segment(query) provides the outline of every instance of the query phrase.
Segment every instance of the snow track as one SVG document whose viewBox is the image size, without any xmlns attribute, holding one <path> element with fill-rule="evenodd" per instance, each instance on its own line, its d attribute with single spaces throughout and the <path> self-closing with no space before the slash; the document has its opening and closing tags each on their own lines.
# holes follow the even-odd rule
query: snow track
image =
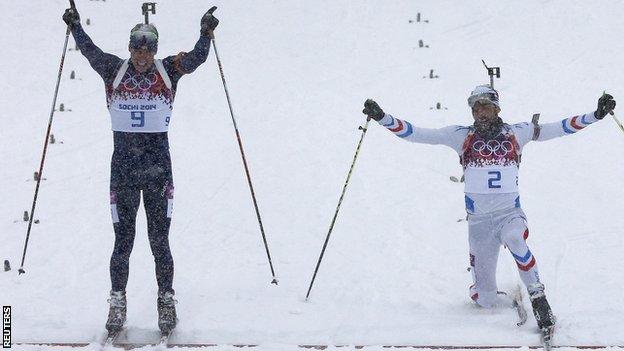
<svg viewBox="0 0 624 351">
<path fill-rule="evenodd" d="M 468 345 L 323 345 L 303 344 L 301 345 L 282 345 L 285 350 L 329 350 L 338 349 L 343 351 L 354 350 L 364 350 L 366 351 L 379 349 L 390 350 L 407 350 L 411 349 L 418 350 L 502 350 L 525 349 L 542 349 L 542 346 L 523 346 L 501 345 L 490 346 Z M 194 343 L 186 344 L 170 343 L 167 348 L 200 349 L 207 349 L 211 350 L 216 349 L 229 348 L 235 350 L 245 349 L 256 350 L 265 348 L 258 345 L 248 344 L 232 344 L 228 345 L 204 343 Z M 82 343 L 18 343 L 16 346 L 27 349 L 31 347 L 43 346 L 53 348 L 88 348 L 94 344 Z M 564 346 L 553 346 L 554 349 L 567 350 L 593 350 L 610 349 L 612 350 L 624 347 L 620 345 L 611 346 L 599 345 L 566 345 Z M 113 348 L 129 350 L 157 346 L 155 343 L 151 344 L 115 343 Z"/>
</svg>

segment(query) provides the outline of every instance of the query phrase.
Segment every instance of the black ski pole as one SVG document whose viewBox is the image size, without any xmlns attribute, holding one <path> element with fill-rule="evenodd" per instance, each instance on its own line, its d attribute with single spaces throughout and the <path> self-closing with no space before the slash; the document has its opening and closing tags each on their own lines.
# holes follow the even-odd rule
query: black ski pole
<svg viewBox="0 0 624 351">
<path fill-rule="evenodd" d="M 35 211 L 39 188 L 43 173 L 43 168 L 49 140 L 53 118 L 60 82 L 69 37 L 71 30 L 70 25 L 67 25 L 66 33 L 63 50 L 59 67 L 58 75 L 50 114 L 45 139 L 35 190 L 30 215 L 29 223 L 26 236 L 20 268 L 18 269 L 19 275 L 25 273 L 24 264 L 30 234 Z M 74 0 L 69 0 L 71 9 L 76 9 Z"/>
<path fill-rule="evenodd" d="M 355 154 L 344 185 L 331 224 L 324 243 L 311 281 L 306 295 L 306 302 L 309 296 L 317 274 L 325 251 L 339 212 L 340 207 L 342 202 L 357 158 L 365 135 L 367 131 L 370 119 L 370 117 L 368 117 L 364 126 L 359 128 L 362 132 L 359 142 L 356 149 Z"/>
<path fill-rule="evenodd" d="M 219 57 L 214 36 L 212 33 L 211 37 L 212 43 L 225 92 L 230 113 L 238 143 L 245 171 L 248 184 L 251 194 L 255 211 L 259 225 L 264 245 L 268 259 L 273 279 L 272 278 L 271 284 L 278 285 L 278 279 L 276 278 L 267 242 L 258 206 L 249 171 L 240 135 L 234 115 L 229 94 L 226 83 L 223 69 L 221 61 Z"/>
</svg>

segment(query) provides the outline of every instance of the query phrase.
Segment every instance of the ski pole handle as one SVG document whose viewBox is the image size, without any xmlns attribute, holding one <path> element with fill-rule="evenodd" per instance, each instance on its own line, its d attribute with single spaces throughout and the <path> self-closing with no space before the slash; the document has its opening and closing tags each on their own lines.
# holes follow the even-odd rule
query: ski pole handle
<svg viewBox="0 0 624 351">
<path fill-rule="evenodd" d="M 217 6 L 213 6 L 203 15 L 201 22 L 202 32 L 203 34 L 205 30 L 207 36 L 211 39 L 215 39 L 214 33 L 214 29 L 215 29 L 219 22 L 214 16 L 212 16 L 215 11 L 217 10 Z M 213 20 L 213 21 L 208 20 L 211 16 Z"/>
<path fill-rule="evenodd" d="M 74 0 L 69 0 L 70 4 L 70 7 L 75 10 L 76 8 Z"/>
</svg>

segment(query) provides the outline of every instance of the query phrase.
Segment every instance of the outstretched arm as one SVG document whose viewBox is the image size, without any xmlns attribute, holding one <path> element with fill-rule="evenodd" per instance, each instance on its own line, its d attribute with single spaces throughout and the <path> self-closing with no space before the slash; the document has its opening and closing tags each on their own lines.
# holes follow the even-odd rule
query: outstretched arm
<svg viewBox="0 0 624 351">
<path fill-rule="evenodd" d="M 202 18 L 201 23 L 200 37 L 195 46 L 194 49 L 187 53 L 182 52 L 177 55 L 168 57 L 163 60 L 163 65 L 172 79 L 173 82 L 177 82 L 182 75 L 191 73 L 197 69 L 201 64 L 205 62 L 208 56 L 210 47 L 211 39 L 214 37 L 213 32 L 219 22 L 217 18 L 213 16 L 213 12 L 217 9 L 213 7 L 207 11 Z"/>
<path fill-rule="evenodd" d="M 194 72 L 201 64 L 205 62 L 208 56 L 209 52 L 211 39 L 205 36 L 200 36 L 199 40 L 196 43 L 194 49 L 189 52 L 181 52 L 177 55 L 167 57 L 163 60 L 163 64 L 168 74 L 169 74 L 173 81 L 179 80 L 184 74 L 188 74 Z"/>
<path fill-rule="evenodd" d="M 535 128 L 534 124 L 524 123 L 517 124 L 513 126 L 515 134 L 518 136 L 518 140 L 522 147 L 531 140 L 544 141 L 564 136 L 573 134 L 602 119 L 615 108 L 615 101 L 611 95 L 605 94 L 598 100 L 598 107 L 596 111 L 567 118 L 557 122 L 549 123 L 540 125 L 539 136 L 535 139 L 533 139 Z"/>
<path fill-rule="evenodd" d="M 432 129 L 415 127 L 409 122 L 396 118 L 389 114 L 383 112 L 374 100 L 366 100 L 363 113 L 376 120 L 380 124 L 397 136 L 409 142 L 420 143 L 435 145 L 445 145 L 460 153 L 464 141 L 469 131 L 469 127 L 455 126 L 450 126 L 438 129 Z"/>
<path fill-rule="evenodd" d="M 113 80 L 119 66 L 123 60 L 116 56 L 111 54 L 105 53 L 98 47 L 93 42 L 83 29 L 80 23 L 80 16 L 75 8 L 68 8 L 63 15 L 63 19 L 70 28 L 77 45 L 81 52 L 88 60 L 91 66 L 104 80 L 106 82 Z"/>
<path fill-rule="evenodd" d="M 95 45 L 89 36 L 85 32 L 80 24 L 72 27 L 72 33 L 80 51 L 86 57 L 89 62 L 91 67 L 103 78 L 105 82 L 112 81 L 123 60 L 115 55 L 103 52 L 99 47 Z"/>
<path fill-rule="evenodd" d="M 434 129 L 414 127 L 410 122 L 396 118 L 389 114 L 385 114 L 384 117 L 377 122 L 386 128 L 394 134 L 404 140 L 415 143 L 420 143 L 434 145 L 444 145 L 450 147 L 460 154 L 463 142 L 468 134 L 469 128 L 461 126 L 449 126 L 442 128 Z"/>
</svg>

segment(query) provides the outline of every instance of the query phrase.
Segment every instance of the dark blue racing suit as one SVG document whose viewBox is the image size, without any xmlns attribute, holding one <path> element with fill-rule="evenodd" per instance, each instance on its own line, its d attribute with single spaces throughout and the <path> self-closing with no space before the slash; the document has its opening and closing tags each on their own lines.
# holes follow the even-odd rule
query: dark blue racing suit
<svg viewBox="0 0 624 351">
<path fill-rule="evenodd" d="M 142 191 L 147 220 L 150 246 L 154 257 L 159 292 L 173 292 L 172 286 L 174 267 L 168 239 L 171 218 L 173 195 L 173 179 L 167 132 L 153 132 L 117 131 L 113 121 L 114 150 L 111 163 L 110 191 L 111 207 L 115 236 L 115 244 L 110 263 L 110 274 L 113 292 L 125 290 L 128 281 L 129 259 L 134 243 L 136 218 Z M 81 52 L 88 60 L 91 66 L 104 80 L 108 105 L 110 110 L 113 97 L 129 93 L 123 86 L 133 89 L 132 83 L 150 82 L 149 89 L 163 92 L 168 104 L 172 107 L 178 80 L 185 74 L 192 72 L 207 59 L 210 46 L 210 39 L 204 36 L 200 37 L 192 51 L 165 58 L 161 61 L 171 86 L 165 87 L 165 78 L 160 75 L 155 65 L 145 73 L 138 72 L 130 61 L 126 65 L 126 71 L 119 88 L 115 87 L 115 80 L 125 61 L 114 55 L 104 52 L 95 45 L 79 24 L 72 27 L 72 33 Z M 148 104 L 152 99 L 147 91 L 136 89 L 133 100 Z M 167 116 L 167 127 L 170 120 Z"/>
</svg>

